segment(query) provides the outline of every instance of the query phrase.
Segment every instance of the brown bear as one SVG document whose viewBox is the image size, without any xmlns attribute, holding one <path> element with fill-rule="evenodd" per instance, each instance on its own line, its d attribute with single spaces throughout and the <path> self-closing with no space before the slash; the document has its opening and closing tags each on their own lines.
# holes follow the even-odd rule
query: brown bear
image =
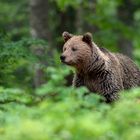
<svg viewBox="0 0 140 140">
<path fill-rule="evenodd" d="M 92 40 L 92 36 L 91 33 L 87 33 L 83 35 L 73 35 L 65 31 L 62 35 L 64 39 L 65 43 L 63 47 L 63 52 L 60 58 L 62 62 L 68 65 L 75 67 L 76 71 L 75 75 L 73 79 L 73 85 L 76 87 L 82 86 L 86 86 L 91 92 L 97 93 L 105 97 L 106 102 L 110 102 L 114 101 L 119 98 L 119 91 L 133 87 L 140 86 L 140 71 L 139 69 L 130 58 L 121 54 L 117 53 L 112 53 L 106 49 L 98 47 Z"/>
</svg>

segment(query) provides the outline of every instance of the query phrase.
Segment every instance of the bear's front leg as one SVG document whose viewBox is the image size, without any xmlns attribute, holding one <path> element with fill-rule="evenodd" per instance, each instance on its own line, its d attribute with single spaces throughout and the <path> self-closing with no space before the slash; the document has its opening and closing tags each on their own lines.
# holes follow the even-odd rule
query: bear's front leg
<svg viewBox="0 0 140 140">
<path fill-rule="evenodd" d="M 108 93 L 105 95 L 104 94 L 105 100 L 106 103 L 110 103 L 115 101 L 119 99 L 119 95 L 118 92 L 113 92 L 111 93 L 112 92 Z"/>
<path fill-rule="evenodd" d="M 73 80 L 72 84 L 75 88 L 76 87 L 84 86 L 84 78 L 80 75 L 79 74 L 75 74 Z"/>
<path fill-rule="evenodd" d="M 106 83 L 108 82 L 104 83 L 104 87 L 105 86 L 103 90 L 103 96 L 105 97 L 105 101 L 108 103 L 110 103 L 119 99 L 119 94 L 120 90 L 124 89 L 123 88 L 115 85 L 116 84 L 111 83 L 113 84 L 108 84 Z"/>
</svg>

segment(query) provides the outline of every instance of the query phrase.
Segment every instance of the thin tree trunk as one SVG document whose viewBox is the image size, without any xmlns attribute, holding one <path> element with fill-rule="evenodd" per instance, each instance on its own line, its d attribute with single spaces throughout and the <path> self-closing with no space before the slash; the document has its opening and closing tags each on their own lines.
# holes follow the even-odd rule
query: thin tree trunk
<svg viewBox="0 0 140 140">
<path fill-rule="evenodd" d="M 84 10 L 81 5 L 80 3 L 80 5 L 77 9 L 76 14 L 76 25 L 77 33 L 82 34 L 83 32 L 83 26 L 84 22 L 83 15 Z"/>
</svg>

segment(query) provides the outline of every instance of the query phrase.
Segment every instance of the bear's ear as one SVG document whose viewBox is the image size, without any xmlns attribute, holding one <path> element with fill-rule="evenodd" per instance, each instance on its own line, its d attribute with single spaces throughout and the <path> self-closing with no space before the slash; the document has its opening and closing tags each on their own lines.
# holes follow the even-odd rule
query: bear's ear
<svg viewBox="0 0 140 140">
<path fill-rule="evenodd" d="M 65 42 L 67 42 L 73 35 L 65 31 L 66 32 L 63 32 L 62 36 Z"/>
<path fill-rule="evenodd" d="M 88 32 L 84 34 L 82 40 L 88 44 L 92 46 L 92 34 Z"/>
</svg>

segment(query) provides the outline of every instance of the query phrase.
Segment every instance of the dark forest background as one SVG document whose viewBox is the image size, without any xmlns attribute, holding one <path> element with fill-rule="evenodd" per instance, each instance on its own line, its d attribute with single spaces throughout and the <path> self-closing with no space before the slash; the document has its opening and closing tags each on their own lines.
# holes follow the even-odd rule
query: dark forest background
<svg viewBox="0 0 140 140">
<path fill-rule="evenodd" d="M 74 34 L 83 34 L 90 31 L 93 35 L 93 40 L 99 47 L 104 47 L 113 52 L 119 52 L 127 55 L 134 60 L 137 65 L 140 66 L 140 0 L 55 0 L 1 0 L 0 3 L 0 138 L 4 140 L 20 140 L 24 139 L 31 140 L 85 140 L 90 139 L 119 140 L 123 139 L 132 140 L 139 140 L 140 134 L 140 99 L 140 89 L 138 88 L 128 91 L 124 91 L 120 100 L 112 105 L 109 105 L 99 102 L 99 98 L 101 98 L 94 94 L 83 96 L 88 90 L 84 87 L 74 89 L 70 86 L 74 70 L 60 63 L 59 56 L 62 51 L 63 43 L 62 34 L 64 30 Z"/>
</svg>

